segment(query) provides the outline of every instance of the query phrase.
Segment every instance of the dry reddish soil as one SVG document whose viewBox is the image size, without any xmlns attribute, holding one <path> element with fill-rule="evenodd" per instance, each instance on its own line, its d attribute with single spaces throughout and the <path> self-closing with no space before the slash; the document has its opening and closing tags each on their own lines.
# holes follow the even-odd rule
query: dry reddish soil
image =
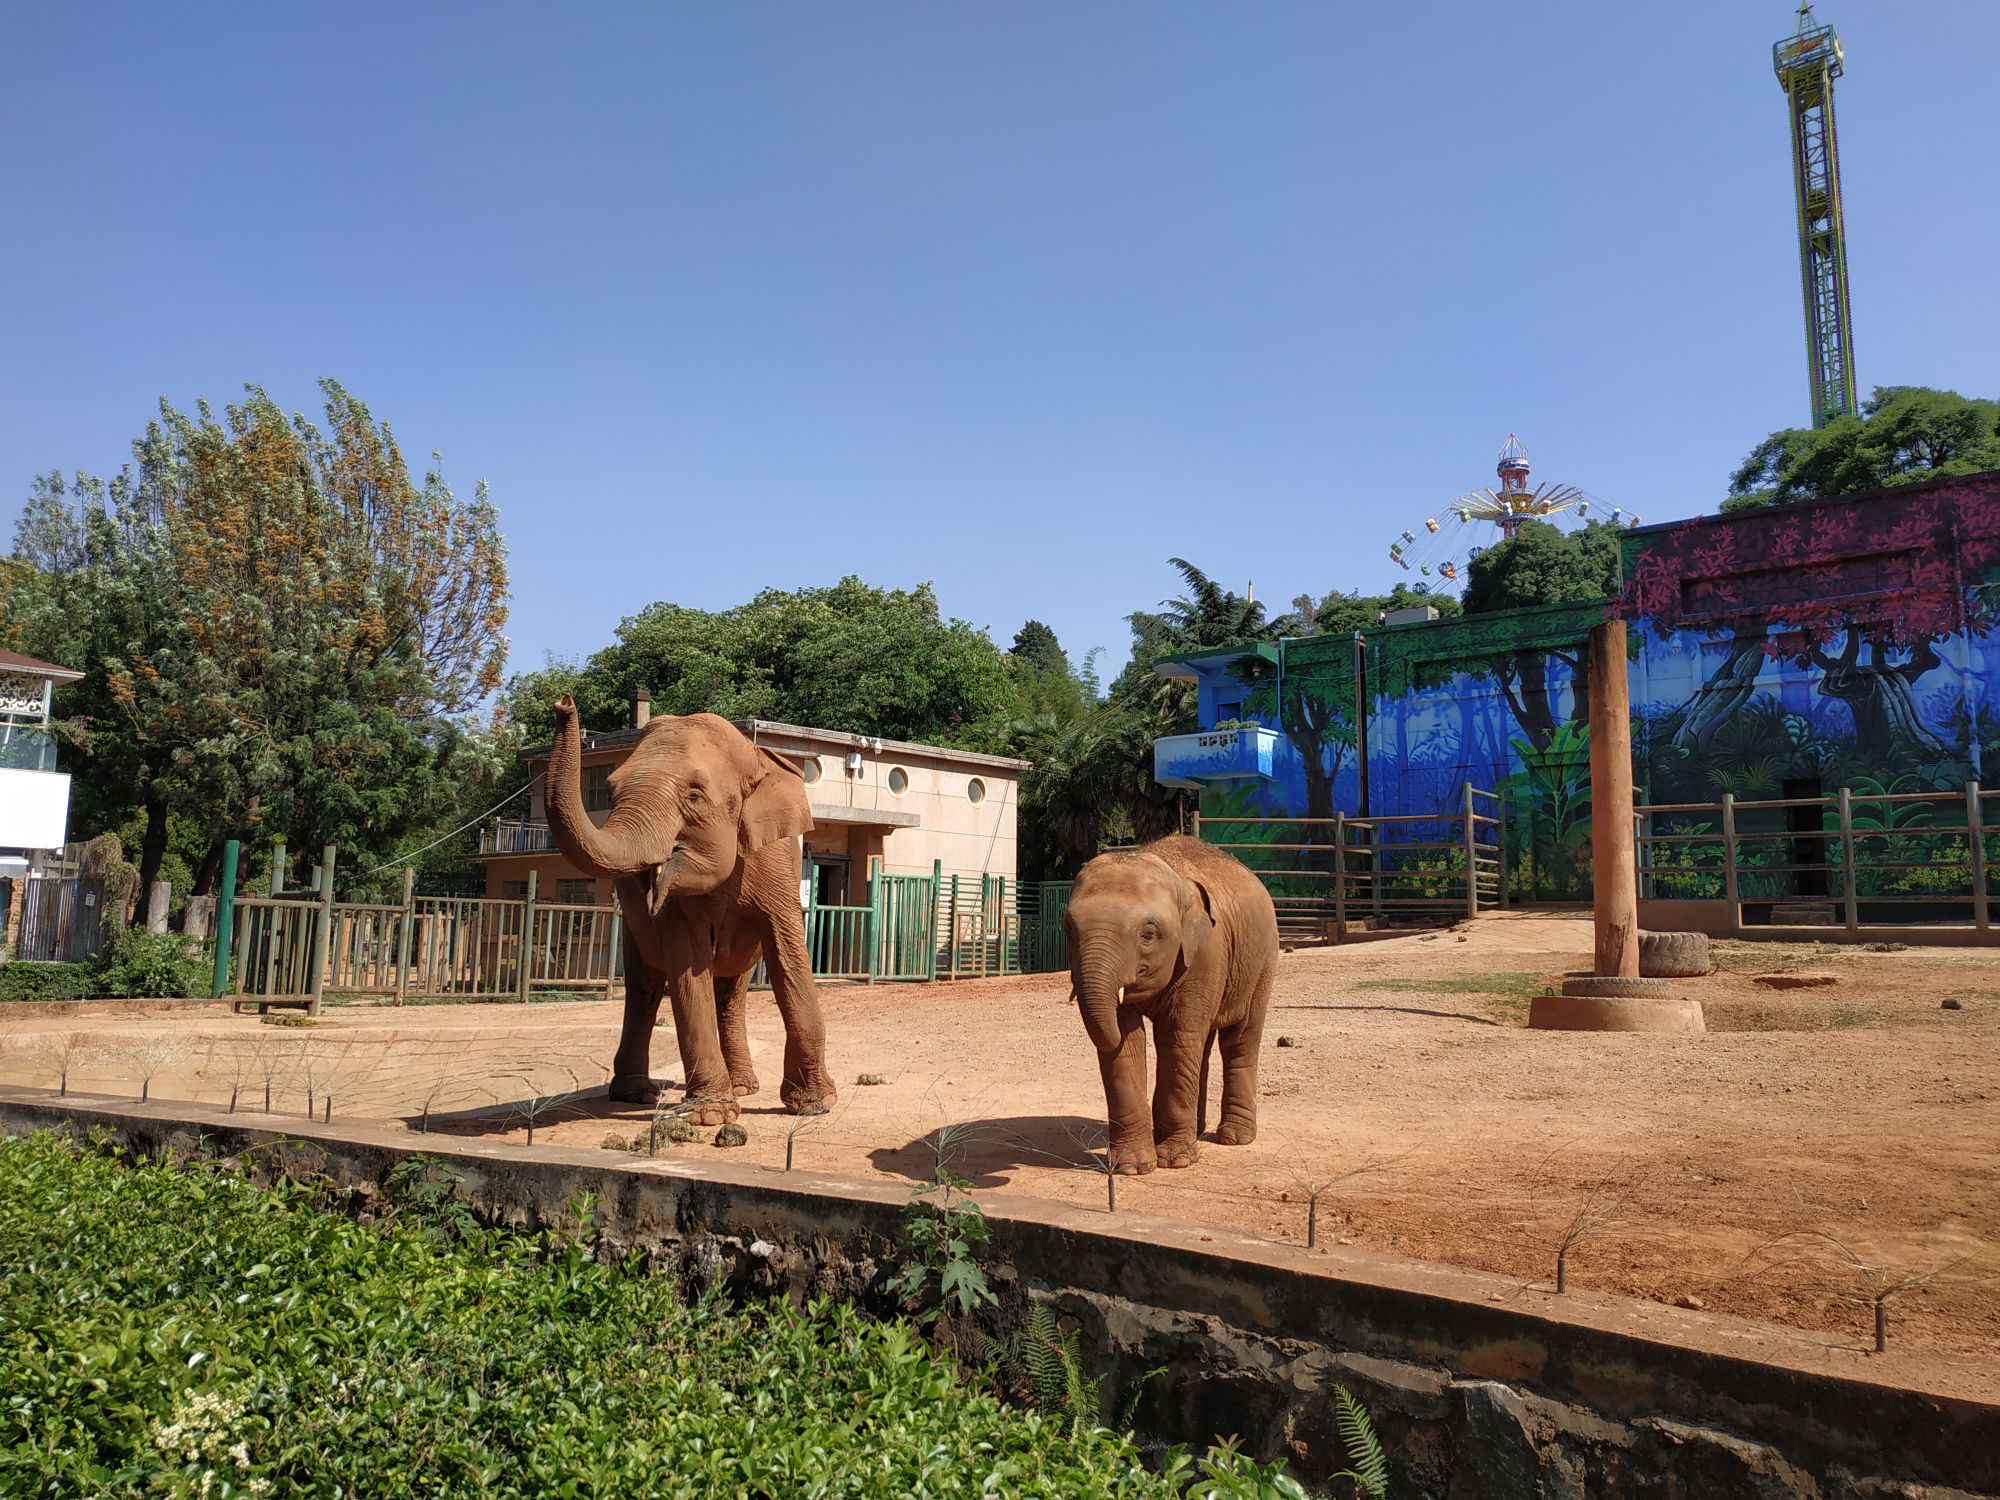
<svg viewBox="0 0 2000 1500">
<path fill-rule="evenodd" d="M 1527 995 L 1588 962 L 1588 919 L 1512 913 L 1452 931 L 1285 955 L 1264 1042 L 1258 1142 L 1238 1149 L 1207 1143 L 1193 1168 L 1118 1180 L 1118 1207 L 1302 1243 L 1314 1187 L 1322 1242 L 1483 1270 L 1545 1287 L 1566 1234 L 1571 1285 L 1820 1331 L 1831 1348 L 1861 1348 L 1872 1332 L 1870 1286 L 1915 1281 L 1889 1302 L 1890 1355 L 1875 1372 L 1945 1354 L 1988 1394 L 2000 1390 L 2000 954 L 1972 949 L 1875 953 L 1833 945 L 1718 944 L 1720 972 L 1686 985 L 1705 1002 L 1710 1034 L 1695 1038 L 1529 1032 Z M 309 1031 L 211 1011 L 144 1017 L 0 1020 L 0 1079 L 47 1085 L 52 1039 L 76 1037 L 75 1089 L 133 1097 L 149 1070 L 155 1097 L 241 1098 L 260 1109 L 268 1073 L 278 1114 L 303 1112 L 306 1087 L 341 1114 L 413 1119 L 429 1099 L 436 1128 L 525 1143 L 531 1113 L 538 1141 L 590 1146 L 645 1130 L 648 1114 L 591 1097 L 538 1107 L 536 1097 L 601 1084 L 616 1032 L 615 1003 L 516 1006 L 334 1007 Z M 841 987 L 825 990 L 831 1066 L 843 1089 L 835 1111 L 798 1129 L 797 1162 L 818 1171 L 911 1181 L 932 1171 L 935 1132 L 948 1125 L 954 1165 L 985 1198 L 1014 1192 L 1089 1204 L 1105 1201 L 1106 1177 L 1086 1163 L 1103 1134 L 1098 1069 L 1060 975 L 917 986 Z M 734 1159 L 781 1166 L 791 1126 L 774 1098 L 783 1032 L 768 1000 L 753 1007 L 752 1044 L 767 1085 L 743 1110 L 751 1142 Z M 1756 979 L 1757 975 L 1831 976 L 1831 984 L 1777 990 Z M 671 1029 L 660 1028 L 654 1072 L 677 1073 Z M 706 1134 L 675 1154 L 713 1154 Z"/>
</svg>

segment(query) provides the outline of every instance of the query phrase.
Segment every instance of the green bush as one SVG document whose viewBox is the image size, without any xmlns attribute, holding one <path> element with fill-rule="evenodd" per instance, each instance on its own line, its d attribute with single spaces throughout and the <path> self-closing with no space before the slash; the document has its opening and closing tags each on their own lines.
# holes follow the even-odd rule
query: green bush
<svg viewBox="0 0 2000 1500">
<path fill-rule="evenodd" d="M 97 994 L 122 997 L 187 998 L 210 994 L 212 968 L 200 941 L 175 932 L 155 933 L 140 927 L 122 931 L 102 963 Z"/>
<path fill-rule="evenodd" d="M 0 1495 L 411 1495 L 700 1497 L 738 1495 L 1299 1496 L 1290 1479 L 1223 1448 L 1149 1472 L 1128 1438 L 1011 1408 L 967 1386 L 906 1322 L 873 1323 L 843 1304 L 729 1306 L 716 1297 L 685 1301 L 667 1278 L 597 1262 L 574 1238 L 530 1239 L 483 1229 L 449 1215 L 450 1176 L 414 1167 L 396 1185 L 394 1217 L 372 1226 L 316 1209 L 302 1187 L 259 1188 L 224 1172 L 162 1165 L 124 1166 L 46 1135 L 0 1143 L 0 1446 Z"/>
<path fill-rule="evenodd" d="M 55 1001 L 80 999 L 99 993 L 97 967 L 90 963 L 45 963 L 14 960 L 0 966 L 0 1002 L 17 1001 Z"/>
</svg>

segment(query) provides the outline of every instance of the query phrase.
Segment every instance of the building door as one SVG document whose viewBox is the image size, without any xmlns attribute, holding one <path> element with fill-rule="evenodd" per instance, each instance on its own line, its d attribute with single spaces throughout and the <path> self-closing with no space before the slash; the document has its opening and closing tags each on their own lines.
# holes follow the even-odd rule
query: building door
<svg viewBox="0 0 2000 1500">
<path fill-rule="evenodd" d="M 1827 810 L 1824 805 L 1786 807 L 1787 829 L 1796 836 L 1789 840 L 1789 863 L 1798 868 L 1793 871 L 1794 890 L 1801 897 L 1826 896 L 1829 888 L 1826 870 L 1827 852 L 1825 821 Z M 1824 795 L 1820 777 L 1785 779 L 1780 786 L 1783 799 L 1819 798 Z"/>
<path fill-rule="evenodd" d="M 850 862 L 847 857 L 813 854 L 811 858 L 811 875 L 814 906 L 849 906 L 849 880 Z"/>
</svg>

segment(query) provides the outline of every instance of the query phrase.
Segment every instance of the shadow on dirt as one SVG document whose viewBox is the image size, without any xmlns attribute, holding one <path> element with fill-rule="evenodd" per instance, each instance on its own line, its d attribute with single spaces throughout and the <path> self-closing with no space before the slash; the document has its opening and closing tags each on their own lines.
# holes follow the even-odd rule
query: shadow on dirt
<svg viewBox="0 0 2000 1500">
<path fill-rule="evenodd" d="M 1377 1004 L 1313 1004 L 1291 1003 L 1270 1005 L 1270 1012 L 1292 1011 L 1374 1012 L 1400 1014 L 1468 1022 L 1485 1026 L 1496 1026 L 1501 1024 L 1493 1019 L 1465 1012 L 1445 1011 L 1420 1007 Z"/>
<path fill-rule="evenodd" d="M 1024 1167 L 1072 1167 L 1096 1171 L 1091 1154 L 1104 1148 L 1105 1122 L 1077 1115 L 1038 1115 L 970 1120 L 942 1126 L 944 1166 L 980 1189 L 1007 1185 L 1013 1172 Z M 902 1146 L 877 1148 L 868 1155 L 874 1169 L 915 1182 L 930 1180 L 939 1162 L 938 1132 L 931 1132 Z"/>
</svg>

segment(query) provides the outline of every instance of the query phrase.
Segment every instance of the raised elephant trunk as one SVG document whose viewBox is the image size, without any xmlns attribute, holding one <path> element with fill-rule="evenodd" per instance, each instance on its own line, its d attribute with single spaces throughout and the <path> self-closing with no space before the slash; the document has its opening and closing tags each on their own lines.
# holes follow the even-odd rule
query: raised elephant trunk
<svg viewBox="0 0 2000 1500">
<path fill-rule="evenodd" d="M 607 878 L 635 875 L 669 862 L 680 827 L 670 808 L 649 806 L 644 798 L 622 799 L 602 829 L 593 824 L 584 808 L 581 786 L 581 733 L 573 700 L 567 694 L 556 704 L 556 733 L 546 773 L 545 802 L 550 829 L 557 846 L 574 866 L 592 876 Z"/>
<path fill-rule="evenodd" d="M 1077 995 L 1080 1011 L 1091 1042 L 1101 1054 L 1118 1050 L 1122 1039 L 1122 1028 L 1117 1014 L 1124 987 L 1125 956 L 1117 942 L 1102 942 L 1085 947 L 1077 964 Z"/>
</svg>

